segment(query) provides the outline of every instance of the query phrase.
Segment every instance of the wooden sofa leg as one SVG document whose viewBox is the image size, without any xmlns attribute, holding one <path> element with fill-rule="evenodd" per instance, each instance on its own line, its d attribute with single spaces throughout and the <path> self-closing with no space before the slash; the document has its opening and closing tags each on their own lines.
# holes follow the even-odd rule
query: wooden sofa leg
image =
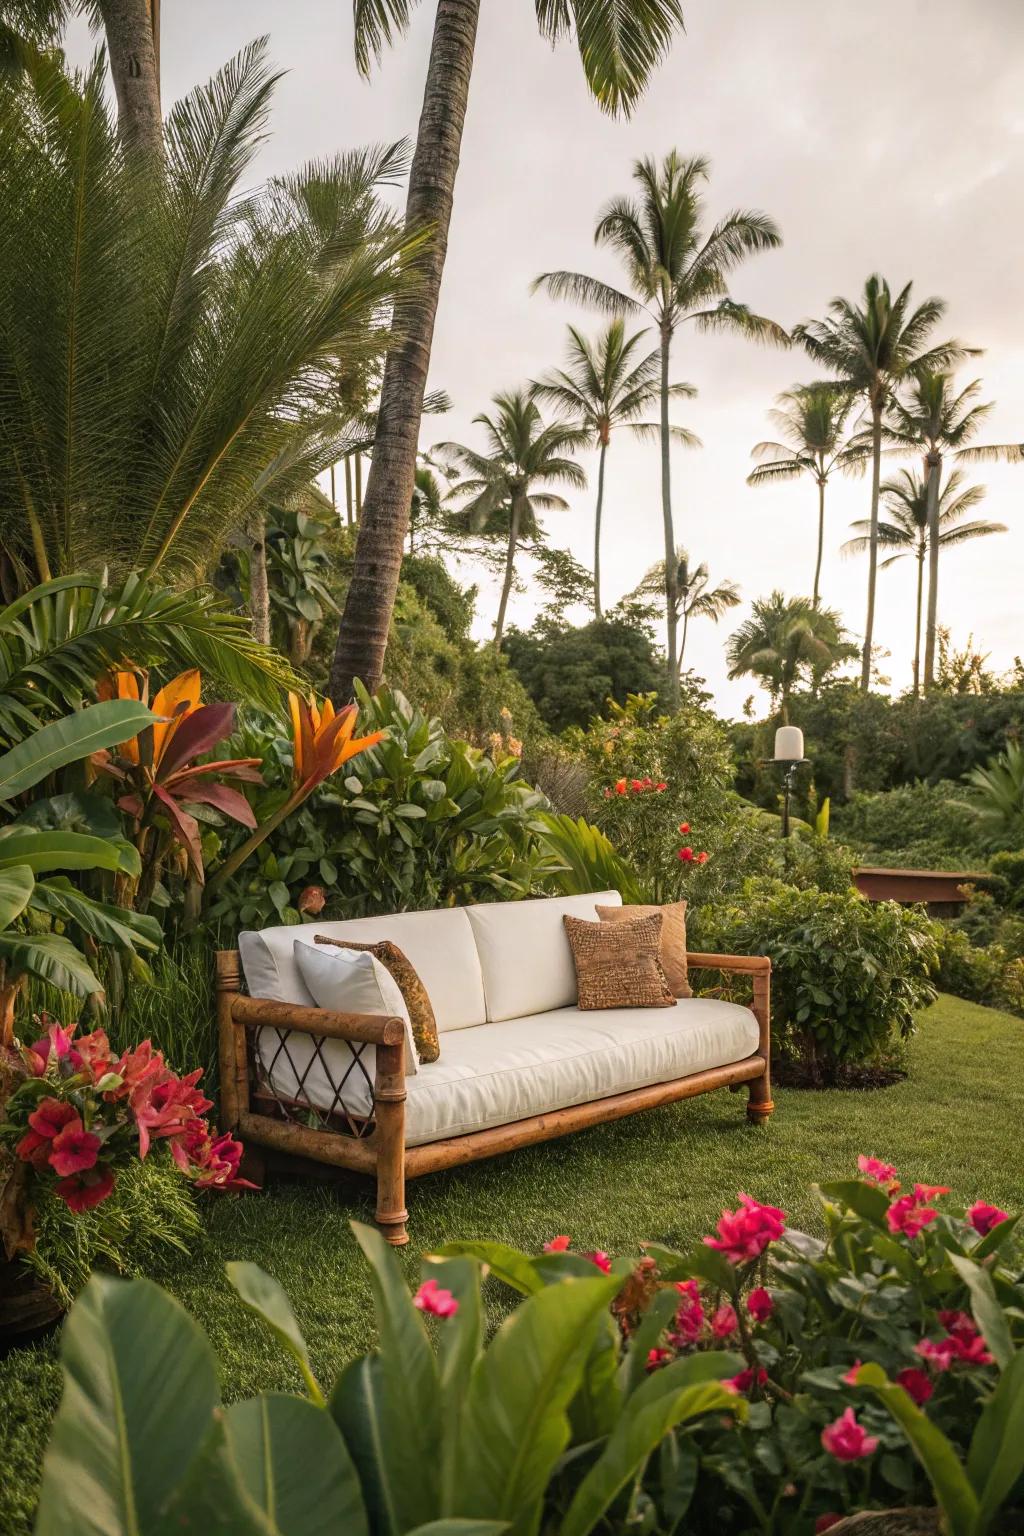
<svg viewBox="0 0 1024 1536">
<path fill-rule="evenodd" d="M 769 1074 L 767 1069 L 763 1076 L 752 1081 L 749 1086 L 749 1093 L 746 1111 L 748 1120 L 753 1124 L 765 1124 L 775 1108 L 771 1095 L 771 1087 Z"/>
<path fill-rule="evenodd" d="M 394 1246 L 405 1246 L 409 1240 L 406 1225 L 408 1215 L 405 1205 L 405 1105 L 404 1044 L 376 1046 L 376 1070 L 374 1090 L 376 1127 L 375 1136 L 377 1167 L 376 1221 L 388 1243 Z"/>
<path fill-rule="evenodd" d="M 765 961 L 764 968 L 755 972 L 752 978 L 753 992 L 752 1010 L 758 1022 L 759 1036 L 759 1051 L 765 1062 L 764 1075 L 750 1082 L 747 1108 L 747 1116 L 750 1123 L 759 1125 L 766 1123 L 774 1108 L 772 1096 L 770 1068 L 771 1041 L 770 1024 L 771 980 L 770 966 Z"/>
</svg>

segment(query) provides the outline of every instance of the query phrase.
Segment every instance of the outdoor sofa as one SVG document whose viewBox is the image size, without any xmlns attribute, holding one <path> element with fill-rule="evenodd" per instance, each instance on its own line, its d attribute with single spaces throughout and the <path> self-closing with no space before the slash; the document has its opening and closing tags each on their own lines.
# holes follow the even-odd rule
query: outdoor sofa
<svg viewBox="0 0 1024 1536">
<path fill-rule="evenodd" d="M 769 961 L 765 958 L 690 953 L 689 966 L 750 975 L 754 998 L 750 1007 L 712 997 L 681 998 L 674 1007 L 582 1010 L 563 915 L 595 920 L 597 904 L 620 905 L 618 892 L 500 903 L 266 929 L 240 935 L 239 949 L 218 954 L 218 1015 L 223 1119 L 257 1157 L 282 1154 L 376 1176 L 376 1219 L 391 1244 L 407 1243 L 404 1181 L 724 1086 L 748 1085 L 747 1115 L 764 1122 L 773 1110 L 769 1070 Z M 436 1015 L 441 1055 L 407 1075 L 408 1021 L 396 1015 L 330 1012 L 315 1006 L 296 963 L 295 944 L 313 944 L 317 935 L 369 944 L 387 939 L 398 945 L 418 972 Z"/>
</svg>

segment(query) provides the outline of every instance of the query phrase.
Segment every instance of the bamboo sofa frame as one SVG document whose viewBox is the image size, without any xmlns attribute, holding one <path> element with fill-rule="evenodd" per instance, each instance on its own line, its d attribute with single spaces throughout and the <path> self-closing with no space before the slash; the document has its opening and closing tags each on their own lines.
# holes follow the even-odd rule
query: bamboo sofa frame
<svg viewBox="0 0 1024 1536">
<path fill-rule="evenodd" d="M 747 1117 L 754 1124 L 765 1123 L 774 1109 L 770 1077 L 770 958 L 689 953 L 689 967 L 749 976 L 754 994 L 750 1006 L 760 1028 L 757 1052 L 740 1061 L 491 1128 L 413 1147 L 405 1147 L 405 1023 L 397 1017 L 344 1013 L 246 996 L 237 949 L 216 954 L 218 1035 L 222 1121 L 245 1145 L 250 1168 L 258 1174 L 264 1151 L 288 1161 L 303 1160 L 376 1177 L 376 1221 L 387 1241 L 396 1247 L 408 1243 L 405 1181 L 535 1143 L 727 1086 L 733 1091 L 748 1083 Z M 375 1046 L 373 1131 L 363 1137 L 291 1123 L 255 1111 L 251 1105 L 250 1035 L 263 1026 Z"/>
</svg>

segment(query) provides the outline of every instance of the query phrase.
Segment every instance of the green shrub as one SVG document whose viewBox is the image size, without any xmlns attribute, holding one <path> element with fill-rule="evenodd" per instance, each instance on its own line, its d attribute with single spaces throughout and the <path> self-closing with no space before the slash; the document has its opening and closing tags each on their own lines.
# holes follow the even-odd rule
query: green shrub
<svg viewBox="0 0 1024 1536">
<path fill-rule="evenodd" d="M 536 705 L 542 719 L 552 731 L 559 732 L 571 726 L 584 728 L 593 717 L 606 714 L 609 701 L 623 706 L 630 694 L 639 695 L 658 689 L 664 669 L 646 632 L 635 625 L 614 619 L 596 620 L 580 627 L 566 627 L 563 622 L 542 617 L 529 632 L 509 629 L 503 646 L 510 663 Z"/>
<path fill-rule="evenodd" d="M 891 902 L 869 903 L 855 892 L 827 893 L 812 887 L 802 890 L 774 883 L 751 881 L 736 904 L 701 915 L 701 943 L 726 953 L 767 954 L 772 960 L 772 1026 L 782 1053 L 803 1061 L 824 1078 L 835 1079 L 844 1065 L 875 1062 L 915 1028 L 915 1014 L 936 997 L 931 978 L 938 962 L 933 925 L 924 915 Z"/>
<path fill-rule="evenodd" d="M 932 926 L 939 962 L 936 980 L 939 989 L 970 1001 L 1024 1015 L 1024 959 L 1012 956 L 999 943 L 980 948 L 973 945 L 967 934 L 946 923 L 936 921 Z"/>
<path fill-rule="evenodd" d="M 856 850 L 862 863 L 897 868 L 962 869 L 984 867 L 987 861 L 986 846 L 972 818 L 955 802 L 963 787 L 945 780 L 935 784 L 920 782 L 879 793 L 855 793 L 848 803 L 833 810 L 834 831 Z"/>
<path fill-rule="evenodd" d="M 107 1271 L 126 1276 L 160 1273 L 174 1254 L 188 1254 L 203 1238 L 203 1229 L 191 1188 L 171 1162 L 165 1147 L 155 1147 L 145 1161 L 134 1159 L 122 1166 L 112 1195 L 92 1210 L 74 1214 L 50 1189 L 38 1189 L 34 1206 L 35 1246 L 25 1257 L 30 1266 L 61 1300 L 68 1304 L 87 1282 L 92 1271 Z"/>
<path fill-rule="evenodd" d="M 984 886 L 1001 906 L 1010 911 L 1024 911 L 1024 851 L 1017 852 L 1006 851 L 995 854 L 990 860 L 988 876 L 984 882 Z"/>
</svg>

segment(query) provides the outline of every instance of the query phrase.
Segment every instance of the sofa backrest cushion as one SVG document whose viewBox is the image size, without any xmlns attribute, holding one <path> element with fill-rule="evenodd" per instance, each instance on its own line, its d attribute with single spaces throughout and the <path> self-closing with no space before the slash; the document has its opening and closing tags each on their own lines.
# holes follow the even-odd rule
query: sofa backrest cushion
<svg viewBox="0 0 1024 1536">
<path fill-rule="evenodd" d="M 546 898 L 471 906 L 464 909 L 474 933 L 483 981 L 487 1020 L 492 1022 L 532 1015 L 574 1005 L 578 997 L 575 967 L 562 920 L 565 915 L 597 921 L 597 903 L 607 906 L 621 904 L 619 893 L 612 891 L 570 897 Z"/>
<path fill-rule="evenodd" d="M 370 943 L 389 938 L 401 948 L 420 976 L 433 1007 L 439 1031 L 472 1027 L 486 1021 L 483 981 L 472 928 L 463 907 L 328 922 L 316 921 L 299 927 L 289 925 L 242 933 L 239 937 L 239 950 L 248 990 L 252 996 L 315 1006 L 315 1001 L 303 981 L 294 959 L 293 948 L 296 940 L 313 944 L 316 933 Z"/>
</svg>

